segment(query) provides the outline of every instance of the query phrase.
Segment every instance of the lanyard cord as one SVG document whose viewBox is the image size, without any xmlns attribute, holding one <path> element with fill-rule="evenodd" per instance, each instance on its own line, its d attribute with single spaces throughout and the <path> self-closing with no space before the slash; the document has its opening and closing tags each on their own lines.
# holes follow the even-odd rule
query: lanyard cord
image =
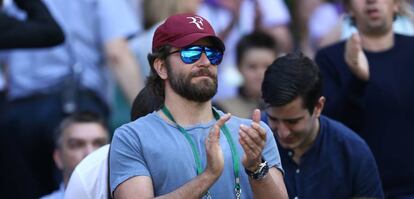
<svg viewBox="0 0 414 199">
<path fill-rule="evenodd" d="M 233 167 L 235 178 L 235 189 L 236 197 L 239 198 L 240 198 L 241 190 L 240 184 L 239 169 L 239 157 L 233 140 L 229 130 L 227 126 L 224 124 L 221 128 L 221 129 L 225 135 L 227 141 L 230 146 L 231 154 L 232 152 Z M 220 119 L 220 115 L 218 113 L 215 109 L 213 109 L 213 113 L 216 120 L 218 120 Z"/>
<path fill-rule="evenodd" d="M 192 150 L 193 156 L 194 156 L 197 169 L 197 175 L 201 174 L 203 169 L 202 170 L 200 158 L 195 144 L 194 142 L 184 128 L 179 125 L 175 120 L 170 112 L 166 107 L 167 106 L 163 106 L 162 110 L 165 115 L 172 121 L 174 122 L 182 134 L 183 134 L 190 145 Z"/>
<path fill-rule="evenodd" d="M 235 178 L 235 190 L 236 198 L 240 198 L 241 194 L 240 180 L 239 175 L 239 157 L 233 140 L 229 130 L 225 124 L 224 124 L 222 128 L 221 129 L 225 135 L 227 141 L 229 145 L 231 150 L 233 163 L 233 167 Z M 191 138 L 187 131 L 177 123 L 168 109 L 165 105 L 161 109 L 165 115 L 173 122 L 175 123 L 177 127 L 184 136 L 190 145 L 192 150 L 193 156 L 194 156 L 196 165 L 197 175 L 201 174 L 203 170 L 201 166 L 201 163 L 198 151 L 194 142 Z M 215 109 L 211 109 L 213 110 L 213 114 L 216 120 L 220 120 L 220 116 L 218 113 Z M 207 198 L 211 198 L 211 197 L 207 191 Z"/>
</svg>

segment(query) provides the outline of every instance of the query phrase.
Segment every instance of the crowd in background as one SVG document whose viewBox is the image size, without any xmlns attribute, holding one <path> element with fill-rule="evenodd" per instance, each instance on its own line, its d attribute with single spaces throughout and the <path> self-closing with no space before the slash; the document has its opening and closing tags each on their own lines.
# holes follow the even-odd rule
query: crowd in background
<svg viewBox="0 0 414 199">
<path fill-rule="evenodd" d="M 324 84 L 323 95 L 327 95 L 326 114 L 348 126 L 366 139 L 377 161 L 386 194 L 396 195 L 408 193 L 414 195 L 414 165 L 414 158 L 405 156 L 413 150 L 405 140 L 414 136 L 411 114 L 414 84 L 406 70 L 398 67 L 392 70 L 373 70 L 370 74 L 376 84 L 366 85 L 360 82 L 356 85 L 351 81 L 353 77 L 349 71 L 345 71 L 340 66 L 352 63 L 352 53 L 343 49 L 353 47 L 359 65 L 365 58 L 367 67 L 402 65 L 413 64 L 405 52 L 414 52 L 414 47 L 400 47 L 397 53 L 387 52 L 390 48 L 371 49 L 362 42 L 368 40 L 356 24 L 353 7 L 344 0 L 144 0 L 2 0 L 0 10 L 0 170 L 4 173 L 0 179 L 0 193 L 6 198 L 38 198 L 57 189 L 63 181 L 66 186 L 68 179 L 67 173 L 60 174 L 60 170 L 71 173 L 74 167 L 67 169 L 56 161 L 56 150 L 63 148 L 56 141 L 56 132 L 63 120 L 74 113 L 85 112 L 98 114 L 110 136 L 116 128 L 129 121 L 132 104 L 137 94 L 142 90 L 151 71 L 147 56 L 152 50 L 154 31 L 167 17 L 179 13 L 195 13 L 207 19 L 225 44 L 224 58 L 218 68 L 218 91 L 212 100 L 215 106 L 234 115 L 249 119 L 255 107 L 266 111 L 266 104 L 262 98 L 262 83 L 266 69 L 276 58 L 291 52 L 300 51 L 320 65 Z M 393 31 L 404 36 L 398 40 L 398 45 L 403 45 L 405 36 L 414 36 L 414 0 L 358 0 L 368 4 L 378 2 L 399 2 L 393 17 Z M 404 160 L 410 163 L 401 166 L 406 173 L 396 172 L 409 177 L 393 177 L 393 173 Z M 401 147 L 391 144 L 389 149 L 381 144 L 386 142 L 401 142 Z M 325 48 L 343 42 L 341 47 Z M 360 93 L 365 89 L 371 89 L 369 94 Z M 107 143 L 106 138 L 95 146 Z M 388 115 L 383 115 L 380 110 L 381 106 Z M 387 133 L 373 135 L 371 131 Z M 393 111 L 388 104 L 396 104 Z M 82 158 L 97 148 L 93 147 Z M 358 31 L 362 34 L 361 38 L 355 35 Z M 374 8 L 368 12 L 380 12 Z M 141 107 L 135 107 L 131 111 L 137 111 Z M 389 79 L 390 74 L 399 76 Z M 400 135 L 395 141 L 388 140 Z M 355 88 L 357 93 L 347 91 Z M 386 157 L 381 155 L 386 153 L 392 153 Z M 388 60 L 380 57 L 393 57 Z M 381 90 L 385 86 L 388 90 Z"/>
</svg>

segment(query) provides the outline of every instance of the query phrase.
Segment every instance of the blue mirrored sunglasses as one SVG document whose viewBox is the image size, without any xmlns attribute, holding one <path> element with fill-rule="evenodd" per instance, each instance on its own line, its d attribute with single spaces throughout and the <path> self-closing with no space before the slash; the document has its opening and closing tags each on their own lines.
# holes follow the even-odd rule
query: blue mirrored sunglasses
<svg viewBox="0 0 414 199">
<path fill-rule="evenodd" d="M 223 58 L 223 52 L 217 49 L 211 47 L 199 46 L 191 46 L 189 47 L 181 48 L 180 50 L 174 51 L 169 53 L 168 55 L 174 54 L 175 53 L 180 52 L 180 56 L 182 61 L 187 64 L 190 64 L 194 63 L 200 59 L 203 52 L 203 50 L 212 65 L 219 65 L 221 62 Z"/>
</svg>

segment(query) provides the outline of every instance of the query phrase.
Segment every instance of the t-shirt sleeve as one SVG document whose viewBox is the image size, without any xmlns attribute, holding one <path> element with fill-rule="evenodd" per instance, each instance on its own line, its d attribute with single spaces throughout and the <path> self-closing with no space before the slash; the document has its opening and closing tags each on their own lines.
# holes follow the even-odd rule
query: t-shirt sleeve
<svg viewBox="0 0 414 199">
<path fill-rule="evenodd" d="M 133 129 L 126 126 L 122 126 L 115 131 L 111 146 L 109 157 L 110 159 L 110 184 L 112 193 L 120 184 L 129 179 L 136 176 L 150 176 L 144 157 L 140 140 L 138 135 Z"/>
<path fill-rule="evenodd" d="M 266 161 L 267 161 L 270 168 L 272 167 L 276 167 L 278 169 L 284 174 L 284 171 L 282 167 L 280 156 L 276 142 L 273 134 L 269 127 L 263 122 L 261 122 L 261 126 L 266 129 L 266 144 L 263 150 L 263 156 Z"/>
<path fill-rule="evenodd" d="M 123 38 L 127 39 L 133 36 L 138 33 L 139 29 L 138 23 L 134 16 L 130 7 L 128 7 L 126 0 L 99 0 L 98 9 L 97 13 L 99 18 L 100 36 L 105 44 L 106 43 L 114 39 Z"/>
<path fill-rule="evenodd" d="M 372 153 L 369 148 L 363 140 L 360 140 L 360 143 L 354 143 L 353 148 L 354 152 L 351 154 L 354 154 L 354 159 L 352 160 L 353 164 L 353 184 L 354 184 L 353 188 L 353 192 L 352 197 L 365 197 L 384 198 L 384 196 L 378 171 L 376 163 Z"/>
</svg>

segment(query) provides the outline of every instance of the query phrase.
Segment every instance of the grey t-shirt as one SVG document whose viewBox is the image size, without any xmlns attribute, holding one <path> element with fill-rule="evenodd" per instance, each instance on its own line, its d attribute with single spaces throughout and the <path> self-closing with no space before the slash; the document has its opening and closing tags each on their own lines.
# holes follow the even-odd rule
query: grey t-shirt
<svg viewBox="0 0 414 199">
<path fill-rule="evenodd" d="M 135 176 L 150 176 L 153 183 L 155 196 L 163 195 L 171 192 L 177 189 L 197 176 L 195 160 L 190 145 L 176 126 L 163 120 L 157 112 L 152 113 L 133 122 L 124 125 L 116 130 L 113 139 L 110 154 L 110 177 L 111 191 L 113 192 L 119 184 Z M 235 198 L 234 189 L 235 179 L 231 152 L 230 147 L 223 133 L 221 131 L 220 144 L 223 151 L 225 164 L 223 172 L 221 176 L 209 190 L 212 198 Z M 251 125 L 251 120 L 243 119 L 232 116 L 226 124 L 229 129 L 231 134 L 240 158 L 239 162 L 240 168 L 240 181 L 242 192 L 242 198 L 252 198 L 252 191 L 248 179 L 241 162 L 244 152 L 240 144 L 238 143 L 239 137 L 238 131 L 240 124 Z M 214 124 L 216 120 L 213 120 L 207 123 L 184 127 L 194 141 L 198 149 L 203 167 L 205 169 L 206 163 L 205 141 L 210 129 Z M 277 146 L 273 134 L 269 128 L 265 123 L 261 122 L 261 126 L 266 129 L 267 137 L 267 141 L 263 152 L 263 156 L 268 162 L 270 167 L 275 167 L 283 171 Z M 224 114 L 219 110 L 220 115 Z"/>
</svg>

